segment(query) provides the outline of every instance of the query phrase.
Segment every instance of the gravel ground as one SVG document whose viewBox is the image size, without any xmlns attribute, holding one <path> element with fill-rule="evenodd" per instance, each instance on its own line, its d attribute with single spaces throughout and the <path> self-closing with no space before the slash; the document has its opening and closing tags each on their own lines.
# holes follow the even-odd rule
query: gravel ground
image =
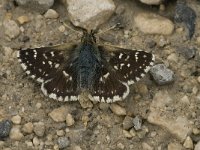
<svg viewBox="0 0 200 150">
<path fill-rule="evenodd" d="M 122 1 L 118 0 L 114 1 L 116 8 L 114 15 L 105 23 L 101 27 L 102 30 L 110 25 L 120 22 L 123 28 L 112 30 L 100 36 L 99 41 L 111 43 L 110 44 L 132 49 L 142 49 L 155 54 L 156 60 L 156 64 L 146 77 L 131 87 L 131 95 L 124 101 L 112 104 L 100 103 L 91 103 L 85 108 L 78 102 L 71 102 L 63 103 L 52 100 L 44 96 L 40 89 L 40 85 L 31 80 L 26 76 L 16 58 L 16 51 L 20 48 L 38 47 L 59 44 L 67 42 L 75 41 L 81 37 L 75 32 L 64 27 L 61 21 L 65 20 L 69 20 L 65 6 L 61 2 L 57 2 L 53 5 L 52 10 L 43 12 L 39 11 L 32 11 L 23 7 L 13 5 L 11 1 L 1 0 L 0 5 L 0 98 L 0 149 L 5 150 L 35 150 L 39 149 L 50 150 L 66 149 L 73 150 L 130 150 L 137 150 L 141 149 L 148 150 L 178 150 L 191 149 L 200 150 L 200 94 L 199 90 L 200 86 L 200 51 L 199 47 L 200 43 L 200 20 L 198 14 L 200 14 L 200 2 L 193 0 L 188 0 L 188 6 L 196 12 L 196 23 L 194 35 L 190 40 L 191 33 L 188 34 L 188 24 L 183 21 L 174 22 L 175 9 L 176 3 L 171 1 L 168 5 L 152 6 L 145 5 L 133 0 Z M 148 19 L 153 20 L 148 22 Z M 159 27 L 164 24 L 162 28 Z"/>
</svg>

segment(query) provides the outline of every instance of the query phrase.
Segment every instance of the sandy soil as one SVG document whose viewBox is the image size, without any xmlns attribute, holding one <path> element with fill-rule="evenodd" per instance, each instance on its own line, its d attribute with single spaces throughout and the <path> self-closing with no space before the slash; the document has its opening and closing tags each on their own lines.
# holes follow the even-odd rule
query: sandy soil
<svg viewBox="0 0 200 150">
<path fill-rule="evenodd" d="M 63 20 L 67 19 L 66 10 L 63 6 L 58 3 L 52 8 L 60 14 L 59 19 L 38 19 L 38 13 L 29 11 L 19 7 L 16 7 L 8 12 L 0 7 L 0 23 L 11 14 L 13 20 L 15 20 L 20 16 L 25 14 L 33 20 L 23 25 L 24 31 L 17 38 L 10 40 L 4 35 L 4 31 L 0 29 L 0 62 L 0 120 L 9 119 L 15 115 L 19 115 L 23 118 L 20 124 L 21 128 L 26 122 L 37 122 L 42 121 L 45 125 L 45 134 L 37 139 L 43 142 L 43 149 L 55 149 L 57 142 L 58 136 L 56 132 L 59 130 L 67 131 L 65 136 L 70 137 L 70 145 L 67 149 L 74 149 L 79 146 L 83 150 L 90 149 L 101 150 L 132 149 L 134 150 L 143 149 L 146 143 L 153 149 L 158 150 L 163 150 L 167 149 L 169 143 L 174 142 L 182 145 L 183 143 L 172 134 L 160 126 L 151 124 L 147 120 L 150 105 L 153 99 L 154 95 L 160 91 L 168 91 L 169 95 L 175 99 L 173 105 L 178 106 L 175 115 L 182 115 L 187 117 L 196 128 L 200 128 L 199 96 L 199 85 L 198 81 L 199 71 L 199 58 L 198 60 L 199 51 L 197 38 L 200 34 L 199 16 L 197 19 L 197 23 L 194 37 L 190 40 L 186 40 L 186 30 L 179 32 L 175 30 L 173 34 L 168 36 L 152 35 L 146 35 L 140 32 L 135 26 L 133 18 L 137 13 L 149 11 L 157 13 L 171 19 L 173 18 L 175 3 L 171 3 L 167 6 L 165 11 L 159 11 L 159 7 L 152 7 L 139 4 L 134 1 L 123 1 L 115 0 L 116 5 L 124 8 L 125 10 L 120 21 L 124 24 L 124 29 L 111 31 L 100 38 L 110 41 L 114 45 L 119 45 L 128 48 L 134 48 L 147 50 L 155 54 L 156 58 L 156 63 L 165 63 L 175 74 L 175 82 L 169 85 L 159 86 L 153 81 L 148 74 L 142 81 L 132 86 L 131 91 L 131 95 L 125 101 L 117 103 L 126 109 L 127 115 L 132 117 L 139 116 L 142 118 L 142 123 L 144 134 L 139 131 L 135 131 L 135 136 L 128 138 L 124 136 L 122 125 L 125 116 L 118 116 L 109 109 L 109 104 L 103 104 L 97 103 L 93 105 L 93 108 L 83 109 L 78 102 L 74 102 L 62 103 L 54 101 L 44 96 L 40 90 L 40 86 L 26 76 L 16 58 L 16 50 L 20 48 L 35 47 L 52 44 L 59 44 L 63 42 L 69 42 L 78 37 L 78 35 L 72 31 L 66 29 L 66 35 L 57 29 L 62 25 L 58 20 Z M 65 106 L 73 116 L 75 120 L 75 124 L 71 127 L 67 127 L 64 121 L 59 123 L 52 120 L 48 115 L 52 110 L 61 106 Z M 18 141 L 12 140 L 9 137 L 5 139 L 2 145 L 2 149 L 9 148 L 12 150 L 33 149 L 39 149 L 39 148 L 27 146 L 27 141 L 31 141 L 36 136 L 34 132 L 30 134 L 24 134 L 24 137 Z M 190 46 L 197 47 L 197 53 L 194 59 L 187 60 L 175 50 L 179 47 L 188 47 Z M 160 39 L 167 41 L 167 45 L 162 47 L 158 44 L 152 49 L 148 47 L 147 41 L 152 40 L 159 44 Z M 191 0 L 189 5 L 196 11 L 197 15 L 200 14 L 200 4 L 193 0 Z M 183 104 L 178 101 L 186 95 L 189 97 L 189 104 Z M 87 116 L 89 119 L 86 126 L 84 125 L 83 116 Z M 26 42 L 22 42 L 24 36 L 28 36 L 30 40 Z M 176 29 L 184 29 L 183 26 L 175 24 Z M 124 36 L 124 31 L 128 31 L 130 35 L 128 38 Z M 52 137 L 51 144 L 47 143 L 49 135 Z M 11 49 L 7 54 L 4 47 L 10 47 Z M 170 59 L 170 54 L 175 54 L 176 58 Z M 114 23 L 111 19 L 106 25 Z M 147 93 L 141 87 L 147 87 Z M 194 144 L 199 140 L 193 139 Z M 41 104 L 41 107 L 36 107 Z"/>
</svg>

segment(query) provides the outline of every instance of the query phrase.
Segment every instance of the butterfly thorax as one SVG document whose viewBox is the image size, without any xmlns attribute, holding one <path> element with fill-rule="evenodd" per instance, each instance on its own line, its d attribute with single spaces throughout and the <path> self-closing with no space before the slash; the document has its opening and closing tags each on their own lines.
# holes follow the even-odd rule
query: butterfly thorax
<svg viewBox="0 0 200 150">
<path fill-rule="evenodd" d="M 81 90 L 85 89 L 87 90 L 91 90 L 96 79 L 99 73 L 100 67 L 101 67 L 100 62 L 101 61 L 98 49 L 93 38 L 94 38 L 91 34 L 87 34 L 84 40 L 80 46 L 77 69 L 77 79 L 78 89 Z"/>
</svg>

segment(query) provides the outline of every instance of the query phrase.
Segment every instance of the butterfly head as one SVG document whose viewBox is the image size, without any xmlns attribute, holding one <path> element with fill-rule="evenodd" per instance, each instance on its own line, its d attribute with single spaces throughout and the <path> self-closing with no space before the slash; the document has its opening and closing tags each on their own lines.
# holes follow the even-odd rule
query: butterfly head
<svg viewBox="0 0 200 150">
<path fill-rule="evenodd" d="M 91 32 L 85 31 L 83 31 L 83 35 L 81 41 L 84 43 L 88 43 L 92 44 L 96 43 L 96 37 L 95 36 L 96 32 L 94 32 L 94 30 L 89 31 Z"/>
</svg>

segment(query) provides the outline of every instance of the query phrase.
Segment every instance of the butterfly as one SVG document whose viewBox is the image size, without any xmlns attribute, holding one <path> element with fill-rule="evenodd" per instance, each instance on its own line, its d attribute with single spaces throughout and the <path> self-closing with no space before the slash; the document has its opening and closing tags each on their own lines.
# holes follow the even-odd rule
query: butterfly
<svg viewBox="0 0 200 150">
<path fill-rule="evenodd" d="M 19 61 L 25 73 L 35 80 L 41 83 L 41 89 L 44 94 L 50 98 L 60 101 L 78 101 L 81 93 L 86 91 L 89 93 L 88 97 L 93 101 L 110 103 L 123 100 L 127 97 L 130 91 L 129 86 L 140 80 L 150 69 L 154 62 L 155 58 L 153 54 L 140 50 L 135 50 L 119 48 L 115 48 L 115 50 L 108 50 L 107 46 L 103 45 L 98 45 L 96 42 L 95 32 L 83 30 L 83 34 L 81 40 L 81 42 L 76 44 L 70 43 L 54 46 L 47 47 L 33 48 L 22 50 L 23 49 L 18 50 L 17 55 Z"/>
</svg>

